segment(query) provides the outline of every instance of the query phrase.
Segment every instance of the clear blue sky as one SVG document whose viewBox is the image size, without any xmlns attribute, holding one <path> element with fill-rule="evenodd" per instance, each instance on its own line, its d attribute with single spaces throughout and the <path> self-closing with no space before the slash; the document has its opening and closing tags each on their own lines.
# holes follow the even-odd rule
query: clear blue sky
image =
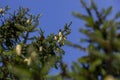
<svg viewBox="0 0 120 80">
<path fill-rule="evenodd" d="M 31 12 L 31 13 L 36 14 L 42 13 L 40 14 L 44 15 L 40 18 L 40 23 L 39 27 L 40 27 L 44 30 L 46 35 L 50 34 L 51 33 L 57 33 L 58 30 L 63 27 L 65 23 L 69 23 L 71 21 L 73 22 L 72 27 L 71 25 L 72 33 L 68 36 L 68 40 L 69 40 L 75 43 L 80 44 L 84 46 L 86 46 L 87 45 L 79 42 L 80 38 L 84 37 L 83 35 L 78 32 L 79 28 L 80 28 L 84 27 L 83 22 L 80 20 L 72 16 L 71 12 L 75 11 L 78 12 L 85 13 L 84 9 L 83 8 L 80 3 L 80 0 L 0 0 L 0 7 L 3 7 L 7 5 L 13 10 L 19 8 L 19 6 L 22 6 L 26 8 L 30 8 Z M 66 54 L 63 59 L 66 63 L 70 65 L 72 62 L 73 61 L 77 61 L 77 59 L 81 56 L 85 55 L 85 53 L 76 49 L 75 49 L 68 47 L 64 47 L 64 49 L 66 52 Z M 100 9 L 104 7 L 108 7 L 110 5 L 114 6 L 113 11 L 114 12 L 120 10 L 119 6 L 120 0 L 93 0 L 96 2 Z M 52 71 L 52 73 L 56 72 L 57 71 Z M 88 2 L 91 0 L 85 0 Z"/>
</svg>

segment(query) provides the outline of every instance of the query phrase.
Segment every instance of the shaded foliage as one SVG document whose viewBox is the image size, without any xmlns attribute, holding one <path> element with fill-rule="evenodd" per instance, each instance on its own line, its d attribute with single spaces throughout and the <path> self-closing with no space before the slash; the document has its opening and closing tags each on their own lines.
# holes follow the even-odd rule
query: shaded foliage
<svg viewBox="0 0 120 80">
<path fill-rule="evenodd" d="M 82 27 L 80 30 L 80 32 L 86 36 L 88 37 L 80 40 L 84 43 L 88 43 L 88 45 L 87 47 L 83 47 L 79 45 L 68 42 L 66 43 L 69 45 L 80 49 L 86 52 L 87 54 L 88 55 L 79 58 L 78 61 L 80 63 L 74 62 L 73 63 L 71 75 L 71 78 L 75 80 L 100 80 L 115 80 L 120 78 L 120 63 L 119 65 L 120 57 L 120 47 L 119 43 L 120 36 L 119 29 L 120 24 L 119 20 L 120 14 L 119 12 L 117 13 L 116 14 L 112 19 L 108 19 L 109 16 L 112 11 L 112 7 L 105 8 L 101 10 L 99 10 L 97 6 L 93 1 L 93 0 L 90 1 L 91 5 L 89 6 L 87 6 L 87 3 L 83 0 L 81 0 L 81 4 L 82 4 L 87 13 L 87 15 L 76 12 L 73 12 L 73 15 L 82 20 L 85 22 L 85 27 L 87 27 L 83 29 Z"/>
</svg>

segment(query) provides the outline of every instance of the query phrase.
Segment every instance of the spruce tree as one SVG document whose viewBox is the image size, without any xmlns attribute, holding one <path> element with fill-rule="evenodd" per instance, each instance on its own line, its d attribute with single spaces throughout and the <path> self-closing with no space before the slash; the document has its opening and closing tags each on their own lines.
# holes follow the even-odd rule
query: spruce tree
<svg viewBox="0 0 120 80">
<path fill-rule="evenodd" d="M 64 51 L 62 48 L 63 45 L 64 47 L 64 43 L 66 40 L 67 35 L 70 33 L 70 28 L 71 23 L 69 24 L 65 24 L 64 29 L 59 29 L 57 34 L 52 33 L 47 36 L 44 35 L 44 31 L 39 27 L 39 16 L 40 18 L 41 14 L 36 15 L 30 14 L 29 9 L 30 8 L 25 8 L 21 7 L 13 12 L 9 11 L 10 8 L 7 6 L 4 8 L 0 8 L 0 80 L 46 80 L 47 77 L 51 68 L 58 68 L 60 63 L 62 62 L 62 57 L 65 52 Z M 37 36 L 32 36 L 31 33 L 38 34 Z"/>
<path fill-rule="evenodd" d="M 73 72 L 69 73 L 68 72 L 69 76 L 68 78 L 75 80 L 116 80 L 120 79 L 120 41 L 119 43 L 120 37 L 120 22 L 119 20 L 120 16 L 120 12 L 116 13 L 111 20 L 109 17 L 112 12 L 112 7 L 104 8 L 100 10 L 94 2 L 93 0 L 90 0 L 90 6 L 88 6 L 86 2 L 83 0 L 81 0 L 81 4 L 82 4 L 87 13 L 88 14 L 77 13 L 79 12 L 73 12 L 73 15 L 82 20 L 85 22 L 85 27 L 80 29 L 80 33 L 84 34 L 87 38 L 81 39 L 82 44 L 86 43 L 89 45 L 86 47 L 82 47 L 81 45 L 70 43 L 72 42 L 67 42 L 67 44 L 71 46 L 79 49 L 84 51 L 88 55 L 80 57 L 78 60 L 78 62 L 73 62 L 72 71 Z"/>
<path fill-rule="evenodd" d="M 85 27 L 80 29 L 80 33 L 84 34 L 87 38 L 81 38 L 81 41 L 83 44 L 86 43 L 89 45 L 86 47 L 67 41 L 66 40 L 67 35 L 70 33 L 70 28 L 71 23 L 69 24 L 65 24 L 64 29 L 59 29 L 57 35 L 53 33 L 47 36 L 44 35 L 45 32 L 39 27 L 39 20 L 40 14 L 36 16 L 29 13 L 29 9 L 20 7 L 20 8 L 12 13 L 9 11 L 9 7 L 7 6 L 4 8 L 0 8 L 0 80 L 119 80 L 120 78 L 120 62 L 119 64 L 120 58 L 120 41 L 119 43 L 120 37 L 120 31 L 119 33 L 120 25 L 119 19 L 120 17 L 120 12 L 116 13 L 111 20 L 109 17 L 112 12 L 112 7 L 104 8 L 100 10 L 99 9 L 93 1 L 94 0 L 90 0 L 90 6 L 88 6 L 86 2 L 84 0 L 80 0 L 83 6 L 87 13 L 88 14 L 77 13 L 79 12 L 73 12 L 73 15 L 78 18 L 84 21 L 85 23 Z M 70 46 L 77 48 L 84 51 L 84 52 L 88 54 L 85 56 L 81 56 L 78 60 L 78 62 L 73 62 L 72 69 L 73 70 L 69 71 L 66 64 L 62 61 L 62 57 L 65 53 L 62 47 L 65 43 Z M 51 76 L 49 76 L 49 72 L 51 68 L 60 68 L 61 72 L 57 75 Z M 40 35 L 34 36 L 30 35 L 33 33 L 37 33 Z"/>
</svg>

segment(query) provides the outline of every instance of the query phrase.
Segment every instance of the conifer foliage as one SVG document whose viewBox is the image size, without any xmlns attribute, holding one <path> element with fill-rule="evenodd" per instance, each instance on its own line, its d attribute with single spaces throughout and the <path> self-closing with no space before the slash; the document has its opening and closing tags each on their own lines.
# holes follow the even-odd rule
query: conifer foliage
<svg viewBox="0 0 120 80">
<path fill-rule="evenodd" d="M 80 46 L 82 45 L 75 44 L 66 40 L 68 34 L 71 32 L 70 27 L 71 23 L 69 24 L 65 24 L 64 29 L 59 29 L 57 34 L 53 33 L 47 36 L 44 35 L 45 32 L 39 27 L 39 20 L 40 14 L 36 15 L 33 15 L 29 13 L 29 9 L 20 7 L 19 9 L 13 12 L 9 11 L 10 8 L 7 6 L 4 8 L 0 8 L 0 80 L 119 80 L 120 78 L 120 31 L 119 33 L 120 25 L 120 12 L 116 13 L 111 20 L 109 17 L 112 12 L 112 7 L 104 8 L 100 10 L 97 6 L 93 1 L 94 0 L 88 0 L 91 2 L 90 3 L 89 7 L 85 1 L 86 0 L 80 0 L 86 12 L 85 14 L 74 12 L 73 13 L 74 16 L 84 21 L 85 22 L 85 26 L 84 28 L 80 28 L 80 33 L 85 35 L 87 37 L 85 38 L 81 38 L 81 41 L 83 44 L 86 43 L 89 45 L 86 47 Z M 84 51 L 84 52 L 88 54 L 85 56 L 81 56 L 78 60 L 78 62 L 73 62 L 70 72 L 66 65 L 62 60 L 62 56 L 66 53 L 65 52 L 62 48 L 63 47 L 65 43 L 70 46 Z M 50 72 L 51 68 L 58 68 L 62 71 L 56 75 L 52 76 L 49 75 L 49 70 Z M 36 36 L 30 34 L 34 33 L 38 34 L 40 34 Z"/>
<path fill-rule="evenodd" d="M 59 63 L 62 61 L 62 57 L 65 52 L 64 51 L 61 47 L 64 46 L 64 43 L 68 34 L 70 33 L 70 28 L 71 23 L 69 24 L 65 24 L 64 29 L 60 29 L 57 34 L 55 34 L 53 33 L 47 36 L 44 35 L 44 31 L 40 28 L 38 27 L 39 25 L 39 17 L 41 16 L 40 14 L 36 15 L 33 15 L 29 13 L 29 9 L 27 8 L 20 7 L 19 9 L 14 11 L 13 14 L 10 10 L 9 12 L 10 8 L 7 6 L 4 8 L 0 8 L 0 80 L 45 80 L 51 68 L 57 68 L 59 67 Z M 37 36 L 33 36 L 30 34 L 35 33 L 40 35 Z"/>
<path fill-rule="evenodd" d="M 78 64 L 77 62 L 73 62 L 72 70 L 71 74 L 71 78 L 74 80 L 115 80 L 120 78 L 120 41 L 119 43 L 120 37 L 120 22 L 119 20 L 120 16 L 120 12 L 116 13 L 111 20 L 109 17 L 112 12 L 112 7 L 104 8 L 100 10 L 94 2 L 93 0 L 90 0 L 90 6 L 86 5 L 89 4 L 84 1 L 86 0 L 80 0 L 82 5 L 83 5 L 84 9 L 86 10 L 87 14 L 77 13 L 79 12 L 73 12 L 73 15 L 82 20 L 85 22 L 85 27 L 80 29 L 80 32 L 86 36 L 88 38 L 81 39 L 81 41 L 83 44 L 86 43 L 89 45 L 87 47 L 83 47 L 80 45 L 69 43 L 67 44 L 69 45 L 80 49 L 84 51 L 84 52 L 88 54 L 85 56 L 83 56 L 78 59 Z"/>
</svg>

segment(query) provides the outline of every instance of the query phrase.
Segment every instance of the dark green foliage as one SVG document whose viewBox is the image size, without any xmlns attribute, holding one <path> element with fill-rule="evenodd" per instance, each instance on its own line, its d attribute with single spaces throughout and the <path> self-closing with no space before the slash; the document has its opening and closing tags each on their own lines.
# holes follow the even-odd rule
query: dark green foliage
<svg viewBox="0 0 120 80">
<path fill-rule="evenodd" d="M 59 29 L 58 34 L 51 34 L 47 36 L 45 36 L 43 30 L 39 28 L 38 27 L 40 14 L 36 16 L 29 13 L 29 9 L 27 7 L 26 9 L 21 7 L 17 10 L 12 13 L 9 12 L 8 7 L 4 8 L 1 8 L 0 15 L 0 55 L 0 80 L 45 80 L 51 68 L 57 68 L 61 65 L 58 65 L 61 63 L 63 54 L 65 53 L 63 49 L 60 47 L 64 46 L 64 43 L 66 39 L 66 37 L 70 32 L 70 28 L 71 22 L 70 24 L 66 24 L 64 30 L 60 30 Z M 37 36 L 33 36 L 29 35 L 33 32 L 39 33 L 39 35 Z"/>
</svg>

